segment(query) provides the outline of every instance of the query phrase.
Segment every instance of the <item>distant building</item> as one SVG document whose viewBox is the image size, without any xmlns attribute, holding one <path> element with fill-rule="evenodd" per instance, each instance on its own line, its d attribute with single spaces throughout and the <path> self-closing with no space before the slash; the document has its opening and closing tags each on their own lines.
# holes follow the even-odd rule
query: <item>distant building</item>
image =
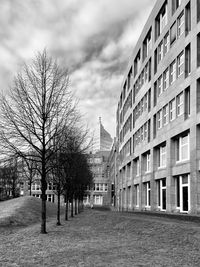
<svg viewBox="0 0 200 267">
<path fill-rule="evenodd" d="M 94 176 L 94 183 L 93 188 L 89 188 L 85 195 L 84 200 L 84 204 L 92 207 L 96 205 L 99 206 L 107 206 L 111 205 L 111 182 L 109 178 L 109 173 L 108 159 L 112 144 L 113 141 L 109 133 L 105 129 L 102 124 L 100 119 L 95 135 L 95 150 L 88 155 L 88 160 L 92 171 Z"/>
</svg>

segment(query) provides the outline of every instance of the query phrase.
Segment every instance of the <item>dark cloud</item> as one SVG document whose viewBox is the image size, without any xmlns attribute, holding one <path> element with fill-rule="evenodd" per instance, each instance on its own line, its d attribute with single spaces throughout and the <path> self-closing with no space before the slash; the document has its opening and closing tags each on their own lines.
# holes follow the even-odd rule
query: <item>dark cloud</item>
<svg viewBox="0 0 200 267">
<path fill-rule="evenodd" d="M 141 1 L 133 0 L 101 0 L 97 1 L 91 0 L 33 0 L 0 0 L 0 39 L 1 37 L 0 50 L 1 57 L 0 66 L 0 77 L 2 90 L 10 85 L 13 75 L 20 69 L 22 62 L 26 61 L 33 57 L 38 50 L 42 50 L 46 47 L 52 56 L 58 59 L 60 64 L 68 67 L 70 72 L 71 88 L 80 100 L 80 107 L 82 112 L 86 114 L 86 120 L 90 121 L 91 127 L 98 123 L 98 118 L 100 115 L 105 126 L 113 135 L 115 131 L 115 115 L 117 102 L 124 71 L 126 67 L 130 55 L 150 11 L 156 0 L 145 0 Z"/>
</svg>

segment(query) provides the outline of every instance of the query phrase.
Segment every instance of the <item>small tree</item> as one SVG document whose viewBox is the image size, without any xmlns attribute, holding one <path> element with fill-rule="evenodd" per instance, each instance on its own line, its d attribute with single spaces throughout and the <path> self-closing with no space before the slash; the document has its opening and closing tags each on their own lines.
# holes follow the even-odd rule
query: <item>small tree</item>
<svg viewBox="0 0 200 267">
<path fill-rule="evenodd" d="M 76 119 L 76 105 L 68 88 L 68 70 L 60 68 L 56 62 L 43 51 L 43 53 L 38 53 L 29 65 L 25 65 L 21 73 L 16 76 L 14 80 L 14 84 L 7 96 L 2 96 L 0 104 L 1 113 L 0 124 L 0 130 L 1 152 L 7 154 L 14 153 L 29 160 L 30 159 L 36 162 L 39 166 L 38 171 L 41 177 L 41 187 L 42 209 L 41 215 L 42 219 L 41 226 L 41 233 L 46 233 L 46 200 L 47 176 L 51 169 L 49 163 L 55 152 L 56 147 L 53 141 L 60 142 L 61 133 L 64 127 L 73 124 Z"/>
</svg>

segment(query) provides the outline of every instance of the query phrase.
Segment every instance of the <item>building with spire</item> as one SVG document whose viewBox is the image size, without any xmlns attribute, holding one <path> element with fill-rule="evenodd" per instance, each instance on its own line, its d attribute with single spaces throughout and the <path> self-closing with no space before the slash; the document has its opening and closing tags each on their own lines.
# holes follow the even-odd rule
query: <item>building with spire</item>
<svg viewBox="0 0 200 267">
<path fill-rule="evenodd" d="M 94 136 L 93 151 L 89 152 L 88 159 L 89 163 L 94 176 L 93 188 L 89 188 L 84 198 L 84 204 L 92 207 L 95 206 L 107 206 L 111 204 L 111 182 L 109 178 L 109 173 L 108 159 L 110 152 L 112 146 L 113 140 L 110 134 L 106 130 L 103 125 L 101 121 L 101 117 L 100 116 L 98 125 L 95 130 Z"/>
</svg>

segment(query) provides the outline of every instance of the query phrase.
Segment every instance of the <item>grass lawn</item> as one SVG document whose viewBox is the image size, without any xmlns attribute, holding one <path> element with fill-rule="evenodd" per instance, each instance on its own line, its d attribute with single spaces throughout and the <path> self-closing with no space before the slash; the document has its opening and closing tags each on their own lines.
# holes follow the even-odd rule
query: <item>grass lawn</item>
<svg viewBox="0 0 200 267">
<path fill-rule="evenodd" d="M 34 266 L 92 266 L 151 266 L 200 266 L 200 225 L 195 222 L 189 222 L 175 219 L 139 214 L 131 214 L 94 210 L 88 209 L 66 222 L 62 220 L 62 226 L 56 226 L 56 222 L 55 218 L 49 218 L 47 226 L 48 234 L 44 235 L 40 234 L 40 224 L 36 222 L 28 226 L 19 226 L 15 225 L 5 226 L 0 226 L 0 266 L 4 267 L 13 266 L 21 266 L 25 267 Z"/>
</svg>

